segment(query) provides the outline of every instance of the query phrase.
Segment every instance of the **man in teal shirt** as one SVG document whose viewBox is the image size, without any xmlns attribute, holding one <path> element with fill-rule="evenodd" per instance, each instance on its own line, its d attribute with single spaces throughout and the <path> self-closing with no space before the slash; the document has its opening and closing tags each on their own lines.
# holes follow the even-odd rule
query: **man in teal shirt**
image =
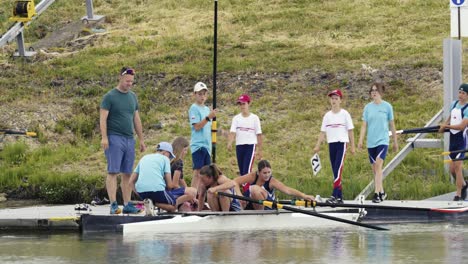
<svg viewBox="0 0 468 264">
<path fill-rule="evenodd" d="M 117 175 L 122 174 L 121 186 L 124 203 L 123 213 L 138 213 L 142 210 L 136 208 L 130 201 L 131 197 L 131 189 L 129 185 L 129 181 L 132 171 L 135 158 L 135 147 L 134 130 L 139 138 L 140 151 L 144 152 L 146 148 L 143 137 L 142 126 L 138 110 L 138 101 L 134 92 L 130 90 L 133 84 L 135 71 L 128 67 L 123 67 L 120 72 L 118 86 L 107 93 L 102 100 L 100 107 L 100 129 L 102 138 L 101 145 L 104 150 L 108 165 L 107 170 L 106 187 L 111 205 L 110 214 L 120 214 L 121 210 L 118 205 L 116 197 L 117 187 Z"/>
</svg>

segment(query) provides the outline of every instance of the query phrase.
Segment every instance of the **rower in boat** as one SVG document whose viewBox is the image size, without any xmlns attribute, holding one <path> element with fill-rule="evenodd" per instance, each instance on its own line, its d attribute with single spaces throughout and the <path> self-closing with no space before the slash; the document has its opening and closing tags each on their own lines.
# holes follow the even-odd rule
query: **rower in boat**
<svg viewBox="0 0 468 264">
<path fill-rule="evenodd" d="M 174 212 L 177 208 L 180 205 L 187 201 L 193 200 L 196 195 L 196 189 L 192 187 L 182 187 L 174 189 L 177 186 L 173 184 L 171 177 L 171 172 L 170 159 L 174 159 L 173 149 L 171 144 L 167 142 L 162 142 L 158 144 L 155 153 L 145 155 L 139 162 L 130 178 L 130 186 L 134 192 L 138 194 L 140 198 L 145 199 L 145 206 L 150 210 L 146 211 L 146 215 L 153 215 L 153 202 L 157 207 L 170 212 Z"/>
<path fill-rule="evenodd" d="M 275 190 L 278 190 L 285 194 L 293 196 L 309 201 L 313 201 L 315 200 L 314 196 L 305 194 L 293 188 L 287 186 L 272 176 L 272 171 L 270 163 L 266 160 L 261 160 L 258 164 L 258 170 L 250 173 L 243 176 L 237 177 L 234 181 L 238 188 L 243 185 L 249 184 L 248 189 L 244 191 L 244 196 L 249 197 L 256 200 L 262 200 L 275 201 Z M 252 204 L 253 209 L 259 210 L 263 210 L 264 206 L 261 204 Z M 249 205 L 246 205 L 246 209 L 250 207 Z"/>
<path fill-rule="evenodd" d="M 206 197 L 209 206 L 212 211 L 240 211 L 241 207 L 240 203 L 237 199 L 224 196 L 219 196 L 215 194 L 218 192 L 225 192 L 235 194 L 234 188 L 236 185 L 233 180 L 230 179 L 223 175 L 221 171 L 216 164 L 212 163 L 211 165 L 206 165 L 201 168 L 199 173 L 200 177 L 198 199 L 198 208 L 200 212 L 203 208 L 202 204 L 203 205 Z"/>
</svg>

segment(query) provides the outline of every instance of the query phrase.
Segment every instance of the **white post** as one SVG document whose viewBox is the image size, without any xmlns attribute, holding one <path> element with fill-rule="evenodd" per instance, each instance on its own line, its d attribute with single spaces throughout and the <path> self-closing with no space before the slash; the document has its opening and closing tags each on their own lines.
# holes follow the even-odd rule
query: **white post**
<svg viewBox="0 0 468 264">
<path fill-rule="evenodd" d="M 448 38 L 443 40 L 443 56 L 444 60 L 443 65 L 443 71 L 444 77 L 443 81 L 444 85 L 444 107 L 443 120 L 445 121 L 450 115 L 450 106 L 453 101 L 458 97 L 458 89 L 462 81 L 462 45 L 461 40 L 457 40 Z M 444 151 L 448 151 L 449 145 L 449 134 L 444 132 Z M 445 167 L 445 171 L 448 172 L 448 166 L 446 163 Z"/>
</svg>

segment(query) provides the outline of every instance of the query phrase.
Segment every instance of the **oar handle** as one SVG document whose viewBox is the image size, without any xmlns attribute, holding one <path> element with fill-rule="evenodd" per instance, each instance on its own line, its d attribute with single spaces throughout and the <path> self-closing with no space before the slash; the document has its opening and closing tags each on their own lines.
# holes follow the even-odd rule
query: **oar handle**
<svg viewBox="0 0 468 264">
<path fill-rule="evenodd" d="M 34 132 L 29 132 L 19 131 L 4 129 L 0 129 L 0 134 L 4 134 L 19 135 L 24 135 L 34 137 L 35 137 L 38 135 Z"/>
<path fill-rule="evenodd" d="M 468 152 L 468 149 L 463 149 L 463 150 L 447 151 L 441 153 L 441 155 L 447 155 L 459 153 Z"/>
<path fill-rule="evenodd" d="M 409 129 L 399 130 L 396 131 L 396 134 L 401 134 L 420 133 L 438 133 L 440 128 L 440 126 L 432 126 L 430 127 L 426 127 Z M 450 129 L 445 129 L 444 132 L 448 132 L 449 130 Z M 389 132 L 389 136 L 393 135 L 392 134 L 390 130 Z"/>
<path fill-rule="evenodd" d="M 451 163 L 455 161 L 460 161 L 467 160 L 468 158 L 468 157 L 466 157 L 462 158 L 454 159 L 444 160 L 444 163 Z"/>
</svg>

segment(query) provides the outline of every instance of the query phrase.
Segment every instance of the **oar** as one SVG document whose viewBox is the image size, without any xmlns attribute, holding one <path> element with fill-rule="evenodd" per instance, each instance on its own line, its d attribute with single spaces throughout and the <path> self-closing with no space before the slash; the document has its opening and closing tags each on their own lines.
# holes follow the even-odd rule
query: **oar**
<svg viewBox="0 0 468 264">
<path fill-rule="evenodd" d="M 447 155 L 459 153 L 468 152 L 468 149 L 464 149 L 462 150 L 450 151 L 442 152 L 441 155 Z"/>
<path fill-rule="evenodd" d="M 23 131 L 19 131 L 4 129 L 0 129 L 0 134 L 9 134 L 20 135 L 24 135 L 34 137 L 35 137 L 38 135 L 34 132 Z"/>
<path fill-rule="evenodd" d="M 439 131 L 440 126 L 432 126 L 430 127 L 414 128 L 410 129 L 398 130 L 397 129 L 396 134 L 405 134 L 416 133 L 414 134 L 421 133 L 438 133 Z M 450 129 L 445 129 L 444 132 L 448 132 L 449 130 Z M 392 134 L 390 130 L 389 132 L 389 136 L 393 135 Z"/>
<path fill-rule="evenodd" d="M 458 158 L 454 159 L 444 160 L 444 163 L 450 163 L 454 161 L 459 161 L 468 160 L 468 157 L 463 157 L 465 158 Z"/>
<path fill-rule="evenodd" d="M 349 220 L 318 213 L 313 211 L 309 211 L 287 206 L 270 201 L 252 199 L 248 197 L 240 196 L 228 193 L 221 192 L 217 192 L 216 194 L 250 202 L 263 205 L 271 208 L 275 208 L 284 209 L 290 211 L 309 215 L 327 219 L 335 221 L 349 224 L 378 230 L 390 230 L 385 228 Z"/>
<path fill-rule="evenodd" d="M 281 204 L 289 204 L 299 206 L 310 207 L 321 206 L 349 208 L 354 208 L 377 209 L 399 210 L 418 211 L 426 211 L 424 212 L 432 211 L 436 211 L 440 209 L 438 208 L 424 208 L 410 207 L 388 206 L 379 205 L 363 204 L 348 204 L 350 203 L 342 204 L 334 204 L 319 202 L 312 202 L 300 200 L 279 200 L 281 201 L 277 201 Z"/>
</svg>

